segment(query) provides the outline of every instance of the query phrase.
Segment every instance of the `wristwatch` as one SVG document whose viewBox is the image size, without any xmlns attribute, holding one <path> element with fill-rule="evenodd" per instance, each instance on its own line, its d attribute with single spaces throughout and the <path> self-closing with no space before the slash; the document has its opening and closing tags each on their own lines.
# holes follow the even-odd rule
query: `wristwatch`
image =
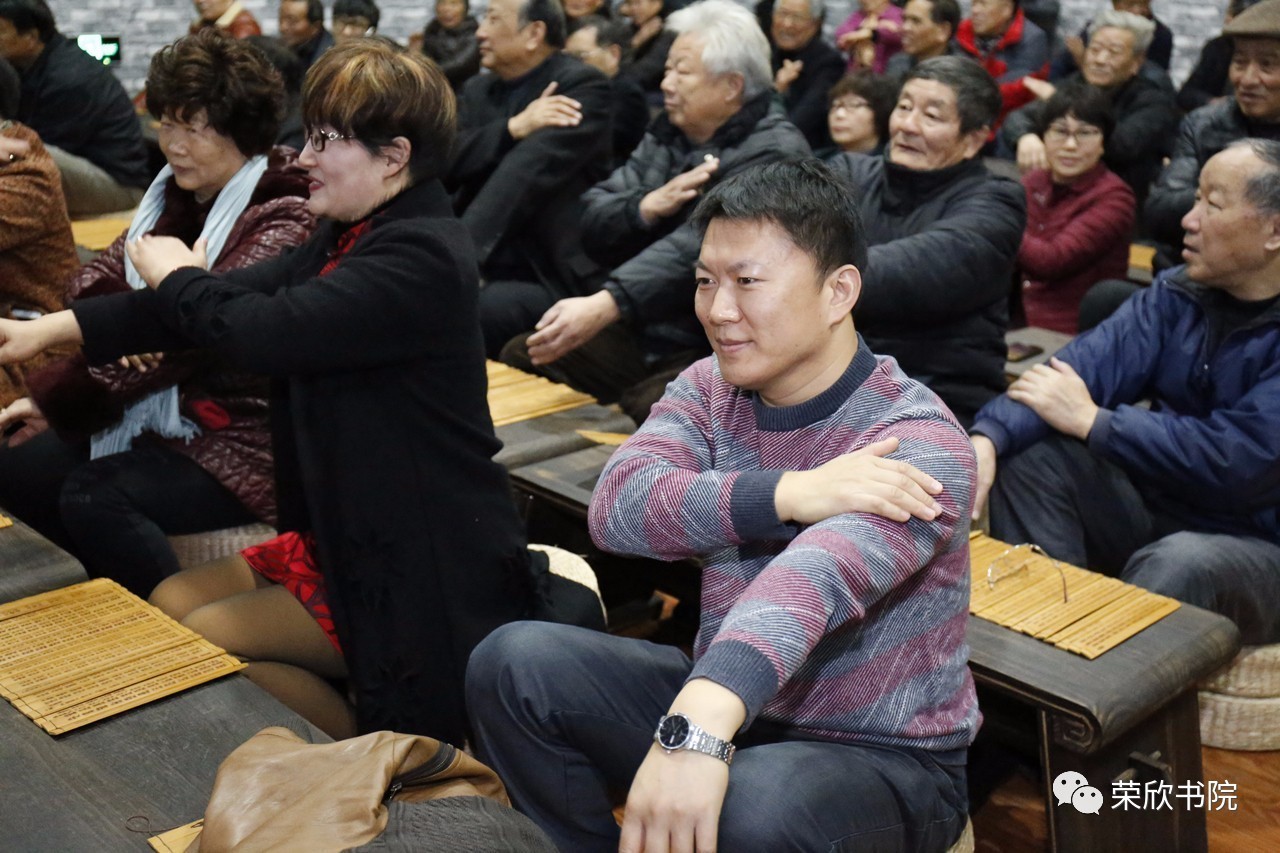
<svg viewBox="0 0 1280 853">
<path fill-rule="evenodd" d="M 691 721 L 689 717 L 681 713 L 673 713 L 662 717 L 654 734 L 654 740 L 669 753 L 686 749 L 705 754 L 731 764 L 736 747 L 731 742 L 715 737 Z"/>
</svg>

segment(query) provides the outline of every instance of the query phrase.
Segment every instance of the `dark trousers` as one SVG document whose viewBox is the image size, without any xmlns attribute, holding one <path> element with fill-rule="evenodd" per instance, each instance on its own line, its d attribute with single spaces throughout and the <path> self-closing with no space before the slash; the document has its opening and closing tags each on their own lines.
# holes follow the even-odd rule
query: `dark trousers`
<svg viewBox="0 0 1280 853">
<path fill-rule="evenodd" d="M 1246 644 L 1280 643 L 1280 545 L 1260 538 L 1185 530 L 1185 524 L 1151 509 L 1123 469 L 1091 451 L 1081 442 L 1055 435 L 1000 463 L 990 499 L 991 532 L 996 538 L 1013 543 L 1033 542 L 1053 557 L 1078 566 L 1085 566 L 1159 593 L 1227 616 L 1236 623 Z"/>
<path fill-rule="evenodd" d="M 78 558 L 92 577 L 110 577 L 145 599 L 160 580 L 180 570 L 166 536 L 201 532 L 250 523 L 256 520 L 233 493 L 188 457 L 161 445 L 140 443 L 128 451 L 89 462 L 88 444 L 69 445 L 50 430 L 15 448 L 0 448 L 0 505 Z"/>
<path fill-rule="evenodd" d="M 479 292 L 479 313 L 487 359 L 498 359 L 505 345 L 515 337 L 531 332 L 540 318 L 556 301 L 549 290 L 540 283 L 521 281 L 494 281 L 486 284 Z"/>
<path fill-rule="evenodd" d="M 620 323 L 614 323 L 603 330 L 594 338 L 549 365 L 534 366 L 527 353 L 527 333 L 514 338 L 501 351 L 501 361 L 524 371 L 542 375 L 588 394 L 605 404 L 616 402 L 638 425 L 646 421 L 650 408 L 662 397 L 668 383 L 691 364 L 709 352 L 690 350 L 678 352 L 654 361 L 647 359 L 636 336 Z"/>
<path fill-rule="evenodd" d="M 621 800 L 649 749 L 657 722 L 690 674 L 691 662 L 679 649 L 560 625 L 524 622 L 505 625 L 482 642 L 472 655 L 467 675 L 467 700 L 480 757 L 499 773 L 516 807 L 534 820 L 563 851 L 617 851 L 620 833 L 611 812 L 615 798 Z M 720 820 L 718 848 L 727 851 L 943 851 L 959 837 L 967 819 L 963 749 L 942 757 L 923 751 L 755 736 L 760 724 L 739 737 Z"/>
</svg>

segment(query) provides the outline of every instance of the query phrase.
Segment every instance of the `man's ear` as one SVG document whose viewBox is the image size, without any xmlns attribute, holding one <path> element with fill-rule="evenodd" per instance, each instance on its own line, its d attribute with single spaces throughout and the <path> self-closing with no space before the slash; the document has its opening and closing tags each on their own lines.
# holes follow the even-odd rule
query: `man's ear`
<svg viewBox="0 0 1280 853">
<path fill-rule="evenodd" d="M 524 45 L 528 51 L 532 52 L 537 50 L 546 43 L 546 23 L 542 21 L 534 21 L 527 25 L 528 29 L 528 36 Z"/>
<path fill-rule="evenodd" d="M 395 177 L 408 168 L 412 149 L 411 143 L 406 137 L 398 136 L 388 143 L 379 147 L 379 153 L 387 162 L 384 172 L 384 177 L 389 178 Z"/>
<path fill-rule="evenodd" d="M 828 320 L 833 325 L 841 321 L 851 313 L 860 296 L 862 285 L 861 272 L 853 264 L 845 264 L 827 276 L 827 285 L 830 289 L 830 297 L 827 303 L 829 314 Z"/>
<path fill-rule="evenodd" d="M 1280 250 L 1280 215 L 1270 215 L 1268 224 L 1267 237 L 1264 246 L 1267 251 L 1275 251 Z"/>
<path fill-rule="evenodd" d="M 725 73 L 722 77 L 726 95 L 725 99 L 725 103 L 741 102 L 743 98 L 743 93 L 745 89 L 745 80 L 742 74 L 736 73 Z"/>
<path fill-rule="evenodd" d="M 977 155 L 982 149 L 986 143 L 990 133 L 990 127 L 983 126 L 964 134 L 965 159 L 971 159 Z"/>
</svg>

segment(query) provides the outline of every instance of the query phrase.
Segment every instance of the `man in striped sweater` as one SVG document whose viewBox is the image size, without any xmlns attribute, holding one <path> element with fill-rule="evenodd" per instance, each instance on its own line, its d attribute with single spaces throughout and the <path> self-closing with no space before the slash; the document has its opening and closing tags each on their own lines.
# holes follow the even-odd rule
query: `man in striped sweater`
<svg viewBox="0 0 1280 853">
<path fill-rule="evenodd" d="M 677 649 L 534 622 L 507 625 L 477 648 L 468 670 L 468 700 L 481 754 L 501 774 L 516 806 L 540 824 L 563 850 L 710 850 L 947 849 L 966 821 L 965 757 L 979 720 L 964 638 L 968 598 L 968 515 L 973 499 L 975 462 L 967 437 L 935 394 L 865 348 L 852 323 L 867 248 L 852 192 L 823 165 L 808 160 L 752 168 L 712 189 L 693 216 L 703 237 L 694 307 L 716 353 L 678 376 L 638 433 L 616 452 L 598 484 L 589 514 L 592 536 L 607 551 L 667 559 L 701 557 L 704 566 L 701 622 L 692 661 Z M 610 792 L 628 789 L 626 818 L 620 833 L 610 812 Z"/>
</svg>

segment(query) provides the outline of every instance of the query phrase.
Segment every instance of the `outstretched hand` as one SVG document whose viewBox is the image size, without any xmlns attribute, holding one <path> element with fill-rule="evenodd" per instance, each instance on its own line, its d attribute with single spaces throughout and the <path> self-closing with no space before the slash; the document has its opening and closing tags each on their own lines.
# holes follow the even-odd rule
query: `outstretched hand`
<svg viewBox="0 0 1280 853">
<path fill-rule="evenodd" d="M 933 478 L 908 463 L 884 458 L 899 449 L 899 438 L 890 437 L 872 443 L 858 450 L 835 458 L 811 470 L 785 472 L 779 481 L 775 493 L 775 505 L 781 521 L 814 524 L 837 515 L 858 512 L 868 512 L 894 521 L 905 522 L 914 517 L 927 521 L 933 521 L 943 510 L 934 497 L 942 492 L 942 485 Z"/>
<path fill-rule="evenodd" d="M 533 365 L 542 365 L 551 363 L 590 340 L 620 316 L 616 301 L 608 291 L 602 290 L 589 296 L 565 298 L 555 303 L 540 319 L 535 327 L 535 332 L 528 337 L 526 345 Z"/>
<path fill-rule="evenodd" d="M 83 336 L 71 310 L 63 310 L 28 321 L 0 319 L 0 365 L 24 361 L 52 347 L 64 344 L 80 344 Z"/>
<path fill-rule="evenodd" d="M 149 287 L 154 288 L 168 275 L 175 270 L 184 267 L 195 267 L 208 270 L 207 241 L 203 238 L 198 239 L 190 249 L 179 239 L 166 236 L 144 235 L 126 244 L 126 251 L 138 272 Z"/>
</svg>

